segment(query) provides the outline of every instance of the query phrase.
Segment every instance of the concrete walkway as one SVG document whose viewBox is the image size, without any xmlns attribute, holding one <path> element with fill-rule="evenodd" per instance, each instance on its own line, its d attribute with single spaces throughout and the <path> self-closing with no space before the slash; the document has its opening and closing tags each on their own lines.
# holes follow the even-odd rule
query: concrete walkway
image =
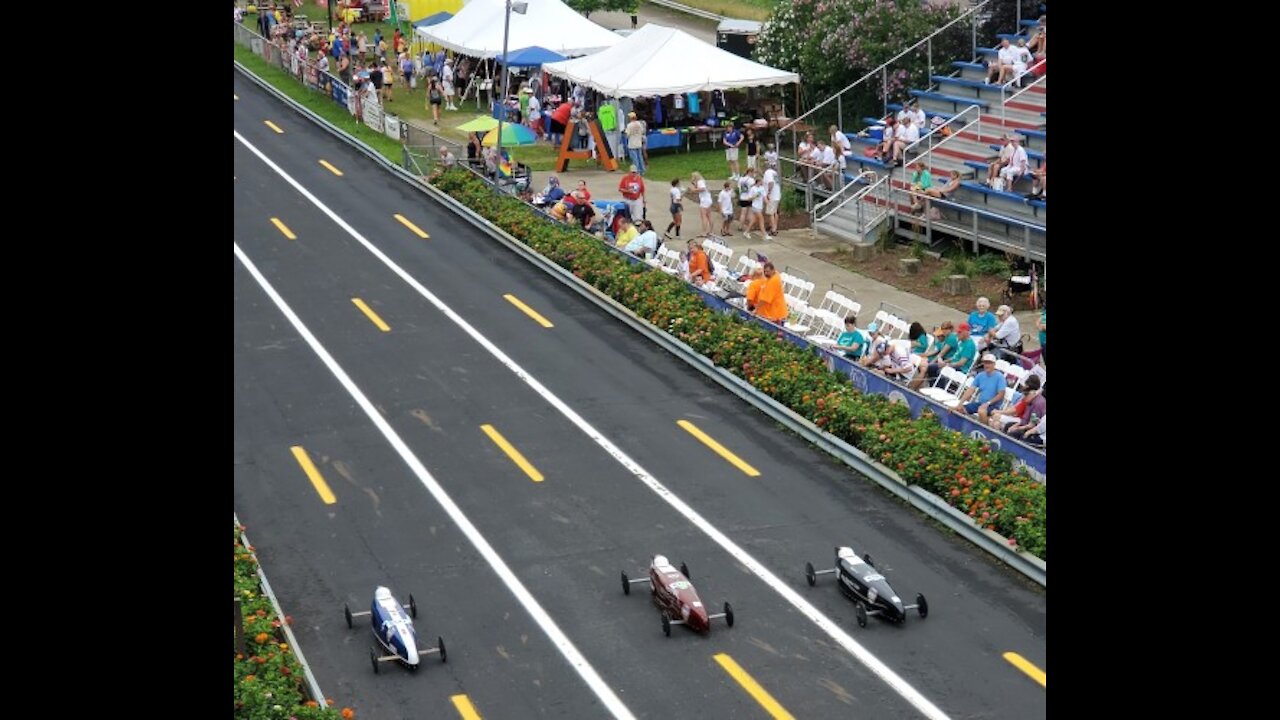
<svg viewBox="0 0 1280 720">
<path fill-rule="evenodd" d="M 845 245 L 843 241 L 820 235 L 815 237 L 808 228 L 782 231 L 771 241 L 766 241 L 755 231 L 750 240 L 744 238 L 735 221 L 733 237 L 722 238 L 734 252 L 734 258 L 748 249 L 768 256 L 780 270 L 798 275 L 815 283 L 814 298 L 815 305 L 827 290 L 838 285 L 837 291 L 850 295 L 862 305 L 858 326 L 865 328 L 882 302 L 895 306 L 907 321 L 919 321 L 929 330 L 946 320 L 956 323 L 965 321 L 967 314 L 815 257 L 813 253 L 832 252 Z M 568 172 L 557 175 L 566 191 L 571 191 L 580 180 L 585 180 L 594 200 L 622 200 L 617 187 L 623 172 L 611 172 L 595 169 L 589 162 L 573 161 Z M 660 235 L 672 219 L 669 210 L 669 182 L 645 178 L 647 215 Z M 700 235 L 701 224 L 696 200 L 685 197 L 682 225 L 682 238 Z M 1039 348 L 1035 324 L 1040 312 L 1031 310 L 1014 311 L 1023 334 L 1030 337 L 1023 349 L 1028 350 Z M 724 182 L 724 177 L 706 178 L 715 196 Z M 535 173 L 535 190 L 540 190 L 551 173 Z M 999 297 L 991 297 L 991 313 L 1000 305 Z M 710 168 L 708 172 L 717 174 L 725 168 Z M 713 222 L 720 215 L 713 209 Z M 578 170 L 574 165 L 593 168 Z M 677 248 L 683 250 L 683 242 Z"/>
</svg>

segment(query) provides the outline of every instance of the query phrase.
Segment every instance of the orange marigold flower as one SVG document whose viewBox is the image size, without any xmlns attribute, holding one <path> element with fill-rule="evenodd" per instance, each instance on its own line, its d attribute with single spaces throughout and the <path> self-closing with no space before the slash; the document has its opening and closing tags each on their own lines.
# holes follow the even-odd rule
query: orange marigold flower
<svg viewBox="0 0 1280 720">
<path fill-rule="evenodd" d="M 334 701 L 330 698 L 326 698 L 326 704 L 330 706 L 334 705 Z"/>
<path fill-rule="evenodd" d="M 341 716 L 346 720 L 352 720 L 355 716 L 355 712 L 350 708 L 343 708 L 341 712 Z"/>
<path fill-rule="evenodd" d="M 256 675 L 250 674 L 245 677 L 244 682 L 248 683 L 253 681 L 256 679 Z"/>
<path fill-rule="evenodd" d="M 255 637 L 256 642 L 261 644 L 267 642 L 269 638 L 268 634 L 264 632 L 259 632 Z"/>
<path fill-rule="evenodd" d="M 308 700 L 303 704 L 307 707 L 318 707 L 318 703 L 316 701 L 312 700 Z"/>
<path fill-rule="evenodd" d="M 288 651 L 288 647 L 287 643 L 280 643 L 278 647 L 282 650 Z"/>
</svg>

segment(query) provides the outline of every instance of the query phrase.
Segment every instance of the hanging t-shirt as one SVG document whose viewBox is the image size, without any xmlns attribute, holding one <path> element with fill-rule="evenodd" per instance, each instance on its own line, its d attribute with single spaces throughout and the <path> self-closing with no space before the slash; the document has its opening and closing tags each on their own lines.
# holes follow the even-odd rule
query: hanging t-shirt
<svg viewBox="0 0 1280 720">
<path fill-rule="evenodd" d="M 694 92 L 687 93 L 687 105 L 689 114 L 695 116 L 699 114 L 700 110 L 700 102 L 698 93 Z"/>
<path fill-rule="evenodd" d="M 725 111 L 726 107 L 723 91 L 718 89 L 712 91 L 712 102 L 715 113 L 721 113 Z"/>
<path fill-rule="evenodd" d="M 676 109 L 684 109 L 684 97 L 678 93 L 673 96 L 673 107 Z"/>
<path fill-rule="evenodd" d="M 612 131 L 617 129 L 617 120 L 615 107 L 611 104 L 605 104 L 598 108 L 597 114 L 603 131 Z"/>
<path fill-rule="evenodd" d="M 653 99 L 653 108 L 654 122 L 655 126 L 662 124 L 663 120 L 662 106 L 660 97 L 655 96 Z"/>
</svg>

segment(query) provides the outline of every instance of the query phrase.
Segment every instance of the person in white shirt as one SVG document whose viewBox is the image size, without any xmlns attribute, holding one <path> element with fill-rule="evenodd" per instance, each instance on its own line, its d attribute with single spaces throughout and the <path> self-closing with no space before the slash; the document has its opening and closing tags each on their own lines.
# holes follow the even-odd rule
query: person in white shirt
<svg viewBox="0 0 1280 720">
<path fill-rule="evenodd" d="M 754 184 L 751 190 L 751 203 L 750 207 L 751 213 L 748 223 L 748 229 L 744 236 L 750 238 L 750 230 L 757 225 L 766 241 L 773 239 L 766 231 L 764 221 L 764 199 L 766 192 L 763 184 Z"/>
<path fill-rule="evenodd" d="M 530 94 L 528 101 L 528 116 L 526 119 L 526 124 L 537 133 L 541 126 L 541 120 L 542 116 L 541 109 L 541 104 L 536 95 Z M 456 107 L 450 109 L 456 109 Z"/>
<path fill-rule="evenodd" d="M 898 126 L 898 122 L 895 117 L 891 116 L 886 119 L 882 132 L 881 142 L 878 148 L 878 153 L 881 160 L 888 158 L 891 154 L 894 146 L 894 141 Z"/>
<path fill-rule="evenodd" d="M 927 117 L 924 111 L 920 109 L 918 100 L 913 99 L 904 104 L 903 108 L 897 115 L 897 120 L 900 122 L 907 118 L 911 119 L 913 124 L 919 131 L 923 132 L 926 127 Z"/>
<path fill-rule="evenodd" d="M 1013 49 L 1012 56 L 1013 58 L 1011 79 L 1018 78 L 1024 74 L 1033 60 L 1031 52 L 1027 49 L 1025 39 L 1020 37 L 1017 42 L 1017 46 Z"/>
<path fill-rule="evenodd" d="M 987 84 L 1002 84 L 1005 82 L 1006 68 L 1012 69 L 1012 64 L 1014 60 L 1013 51 L 1008 40 L 1003 39 L 997 52 L 997 59 L 989 64 L 989 71 L 987 77 Z"/>
<path fill-rule="evenodd" d="M 814 137 L 812 133 L 806 133 L 804 140 L 797 147 L 797 161 L 801 176 L 806 182 L 812 177 L 812 172 L 807 163 L 812 150 L 815 146 Z"/>
<path fill-rule="evenodd" d="M 749 171 L 738 179 L 739 214 L 739 224 L 748 234 L 751 226 L 750 221 L 751 190 L 756 183 L 755 177 L 753 172 Z"/>
<path fill-rule="evenodd" d="M 779 156 L 777 151 L 774 147 L 772 143 L 766 143 L 766 150 L 764 154 L 764 158 L 766 166 L 777 170 L 780 168 L 779 161 Z"/>
<path fill-rule="evenodd" d="M 694 171 L 691 175 L 690 192 L 698 192 L 699 211 L 701 223 L 701 231 L 703 235 L 709 235 L 712 231 L 713 227 L 711 219 L 712 196 L 704 179 L 700 172 Z"/>
<path fill-rule="evenodd" d="M 988 331 L 986 335 L 986 345 L 995 349 L 1015 353 L 1020 353 L 1022 349 L 1021 331 L 1019 322 L 1008 305 L 1000 305 L 996 311 L 996 317 L 999 322 L 998 326 Z M 1014 357 L 1004 357 L 1008 360 L 1015 361 Z"/>
<path fill-rule="evenodd" d="M 839 130 L 837 126 L 830 125 L 831 141 L 836 157 L 837 165 L 842 172 L 847 166 L 846 153 L 850 152 L 851 148 L 851 144 L 847 137 L 844 133 Z"/>
<path fill-rule="evenodd" d="M 900 161 L 902 152 L 910 145 L 919 140 L 919 130 L 915 127 L 913 122 L 909 116 L 899 124 L 899 128 L 895 134 L 893 146 L 893 154 L 890 164 L 895 164 Z"/>
<path fill-rule="evenodd" d="M 1014 153 L 1014 146 L 1009 134 L 1006 133 L 1001 135 L 1001 149 L 996 160 L 988 165 L 988 175 L 986 181 L 986 185 L 994 187 L 994 182 L 1001 169 L 1008 164 Z"/>
<path fill-rule="evenodd" d="M 1020 146 L 1020 136 L 1014 135 L 1011 139 L 1014 148 L 1009 162 L 999 172 L 1000 177 L 1005 180 L 1005 189 L 1011 192 L 1014 182 L 1026 174 L 1028 167 L 1028 158 L 1025 150 Z"/>
<path fill-rule="evenodd" d="M 719 206 L 722 217 L 722 221 L 721 234 L 726 237 L 731 236 L 731 226 L 734 215 L 732 186 L 730 182 L 726 180 L 723 185 L 723 188 L 718 195 Z"/>
<path fill-rule="evenodd" d="M 773 235 L 777 235 L 778 213 L 781 196 L 781 187 L 777 172 L 774 168 L 770 167 L 765 170 L 762 181 L 765 189 L 765 202 L 764 211 L 769 223 L 771 235 L 766 231 L 766 240 L 771 240 Z"/>
<path fill-rule="evenodd" d="M 820 142 L 822 153 L 819 161 L 822 167 L 823 176 L 826 184 L 830 190 L 834 191 L 837 185 L 837 176 L 840 170 L 838 165 L 834 148 L 830 145 Z"/>
<path fill-rule="evenodd" d="M 644 232 L 641 233 L 623 248 L 625 252 L 631 253 L 643 258 L 647 257 L 656 252 L 658 245 L 658 241 L 657 234 L 652 225 L 648 220 L 640 221 L 639 226 L 644 228 Z"/>
<path fill-rule="evenodd" d="M 670 197 L 670 203 L 669 210 L 672 216 L 672 221 L 667 227 L 665 233 L 669 235 L 674 227 L 676 237 L 680 236 L 683 208 L 682 200 L 683 192 L 679 185 L 679 179 L 676 178 L 671 181 L 671 186 L 669 191 Z"/>
</svg>

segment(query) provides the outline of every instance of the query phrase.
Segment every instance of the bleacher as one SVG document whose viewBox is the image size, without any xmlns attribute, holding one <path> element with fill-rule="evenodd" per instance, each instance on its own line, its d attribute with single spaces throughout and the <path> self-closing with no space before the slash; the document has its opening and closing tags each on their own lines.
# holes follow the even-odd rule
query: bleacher
<svg viewBox="0 0 1280 720">
<path fill-rule="evenodd" d="M 918 159 L 929 168 L 936 186 L 952 171 L 958 171 L 962 181 L 959 189 L 948 199 L 955 205 L 930 202 L 942 214 L 931 222 L 937 230 L 994 247 L 1013 251 L 1028 246 L 1028 254 L 1036 260 L 1046 260 L 1047 201 L 1025 198 L 1031 189 L 1031 176 L 1025 176 L 1003 191 L 985 186 L 988 165 L 998 157 L 1002 133 L 1017 134 L 1028 157 L 1030 170 L 1043 166 L 1047 149 L 1047 78 L 1028 74 L 1021 79 L 1026 91 L 1002 103 L 1001 86 L 985 83 L 987 59 L 994 59 L 998 48 L 979 48 L 977 58 L 950 62 L 951 74 L 933 74 L 930 87 L 910 89 L 907 94 L 918 101 L 930 124 L 936 116 L 947 122 L 976 104 L 982 121 L 948 139 L 942 145 L 921 156 L 930 143 L 918 145 L 908 162 Z M 893 212 L 896 234 L 911 239 L 925 239 L 919 228 L 923 223 L 922 217 L 911 217 L 910 197 L 902 191 L 909 189 L 908 174 L 864 153 L 878 143 L 884 118 L 863 117 L 864 127 L 843 130 L 853 146 L 846 156 L 845 183 L 853 182 L 865 171 L 873 171 L 879 179 L 890 173 L 891 199 L 867 199 Z M 864 241 L 855 228 L 865 230 L 849 219 L 856 203 L 850 203 L 818 219 L 817 230 L 854 242 Z M 1028 40 L 1038 20 L 1022 20 L 1021 36 Z M 893 116 L 903 108 L 902 103 L 890 103 L 886 107 Z M 830 194 L 816 187 L 814 193 L 820 201 Z M 1018 35 L 1001 34 L 997 37 L 1016 43 Z M 937 131 L 931 125 L 921 132 L 921 138 Z M 1009 96 L 1021 89 L 1013 85 L 1007 92 Z M 962 121 L 956 120 L 950 124 L 959 130 Z"/>
</svg>

